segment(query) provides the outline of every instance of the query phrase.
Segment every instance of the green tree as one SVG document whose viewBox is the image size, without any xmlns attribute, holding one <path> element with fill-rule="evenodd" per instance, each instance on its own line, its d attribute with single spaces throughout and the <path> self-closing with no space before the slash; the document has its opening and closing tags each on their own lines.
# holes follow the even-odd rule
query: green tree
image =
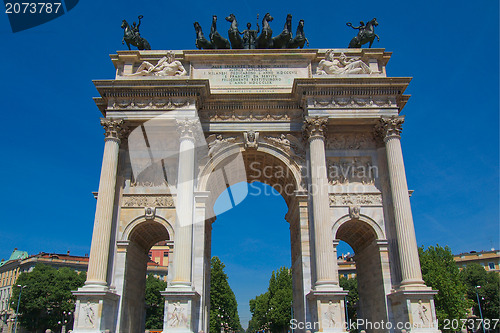
<svg viewBox="0 0 500 333">
<path fill-rule="evenodd" d="M 471 305 L 469 300 L 465 297 L 466 293 L 466 287 L 460 278 L 459 271 L 449 247 L 442 247 L 436 244 L 436 247 L 431 246 L 425 251 L 423 247 L 419 248 L 419 254 L 423 278 L 427 286 L 439 291 L 434 298 L 435 299 L 436 313 L 441 330 L 444 330 L 441 326 L 444 322 L 444 318 L 449 320 L 466 318 L 467 310 Z"/>
<path fill-rule="evenodd" d="M 159 293 L 167 288 L 167 283 L 157 278 L 152 275 L 149 275 L 146 280 L 145 300 L 146 306 L 146 321 L 145 325 L 146 329 L 163 329 L 164 308 L 165 298 Z"/>
<path fill-rule="evenodd" d="M 258 296 L 254 299 L 250 300 L 249 304 L 252 315 L 247 332 L 252 332 L 263 329 L 269 329 L 273 332 L 285 332 L 288 330 L 292 316 L 293 289 L 292 284 L 292 277 L 291 270 L 285 267 L 283 267 L 272 273 L 267 292 Z"/>
<path fill-rule="evenodd" d="M 497 272 L 487 272 L 482 266 L 477 263 L 470 263 L 460 273 L 460 277 L 465 284 L 467 289 L 467 297 L 473 302 L 474 312 L 478 317 L 480 313 L 477 300 L 477 296 L 479 296 L 483 318 L 493 319 L 497 319 L 500 312 L 500 306 L 499 302 L 500 298 L 499 290 L 500 286 L 500 278 Z"/>
<path fill-rule="evenodd" d="M 237 304 L 235 296 L 227 280 L 227 276 L 224 271 L 225 266 L 218 257 L 214 256 L 211 260 L 210 300 L 210 320 L 209 324 L 210 328 L 210 332 L 216 333 L 221 331 L 221 327 L 230 330 L 238 332 L 244 331 L 241 326 L 237 308 Z"/>
<path fill-rule="evenodd" d="M 357 316 L 356 307 L 359 301 L 358 287 L 357 278 L 346 278 L 341 275 L 339 283 L 342 288 L 349 291 L 347 298 L 347 307 L 349 319 L 350 322 L 356 322 Z M 351 332 L 357 331 L 356 329 L 352 329 Z"/>
<path fill-rule="evenodd" d="M 59 323 L 63 318 L 63 312 L 73 312 L 75 307 L 75 296 L 70 292 L 83 286 L 87 276 L 84 272 L 79 273 L 69 268 L 62 268 L 58 269 L 42 264 L 37 264 L 31 272 L 21 273 L 18 278 L 13 289 L 11 304 L 12 309 L 16 309 L 21 288 L 16 285 L 26 286 L 22 290 L 19 306 L 19 322 L 21 326 L 33 331 L 40 329 L 44 330 L 49 328 L 53 330 L 61 329 Z M 73 324 L 71 321 L 68 326 Z"/>
</svg>

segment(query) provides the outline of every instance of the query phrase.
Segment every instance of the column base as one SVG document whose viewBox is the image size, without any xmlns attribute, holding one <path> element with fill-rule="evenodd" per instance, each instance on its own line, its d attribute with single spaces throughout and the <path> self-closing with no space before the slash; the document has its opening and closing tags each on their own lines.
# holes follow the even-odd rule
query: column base
<svg viewBox="0 0 500 333">
<path fill-rule="evenodd" d="M 194 311 L 198 304 L 201 296 L 190 286 L 176 285 L 168 286 L 166 290 L 161 292 L 161 295 L 165 297 L 164 318 L 163 332 L 188 333 L 198 332 L 201 328 L 195 327 L 198 322 L 198 318 L 194 318 L 198 312 Z"/>
<path fill-rule="evenodd" d="M 345 297 L 349 291 L 345 291 L 337 285 L 333 286 L 334 290 L 326 290 L 326 285 L 322 285 L 321 290 L 318 290 L 319 285 L 306 296 L 310 302 L 313 321 L 314 332 L 348 333 L 346 318 L 345 305 Z"/>
<path fill-rule="evenodd" d="M 94 333 L 109 332 L 111 333 L 116 331 L 117 311 L 119 296 L 106 287 L 100 286 L 101 287 L 88 285 L 81 288 L 77 291 L 73 291 L 73 294 L 77 296 L 75 311 L 75 320 L 73 332 L 76 333 Z"/>
<path fill-rule="evenodd" d="M 392 311 L 392 316 L 391 320 L 394 328 L 394 332 L 401 332 L 403 328 L 407 332 L 411 330 L 412 333 L 440 333 L 437 321 L 433 296 L 438 292 L 426 286 L 417 285 L 417 289 L 411 290 L 408 284 L 388 295 Z"/>
</svg>

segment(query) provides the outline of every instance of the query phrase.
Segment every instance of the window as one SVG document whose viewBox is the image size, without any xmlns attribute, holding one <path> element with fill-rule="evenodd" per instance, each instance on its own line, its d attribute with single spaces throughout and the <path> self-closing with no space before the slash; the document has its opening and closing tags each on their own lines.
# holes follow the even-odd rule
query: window
<svg viewBox="0 0 500 333">
<path fill-rule="evenodd" d="M 167 251 L 165 251 L 163 255 L 164 257 L 168 257 L 169 256 L 169 252 Z"/>
<path fill-rule="evenodd" d="M 494 270 L 495 268 L 495 264 L 492 262 L 488 263 L 488 265 L 490 270 Z"/>
</svg>

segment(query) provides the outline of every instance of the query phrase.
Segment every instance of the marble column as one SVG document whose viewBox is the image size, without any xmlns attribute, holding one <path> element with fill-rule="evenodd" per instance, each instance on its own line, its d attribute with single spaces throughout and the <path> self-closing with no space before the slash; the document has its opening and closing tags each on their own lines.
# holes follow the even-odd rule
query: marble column
<svg viewBox="0 0 500 333">
<path fill-rule="evenodd" d="M 174 287 L 192 287 L 192 250 L 194 209 L 193 205 L 194 199 L 194 178 L 195 156 L 195 139 L 197 128 L 199 124 L 198 120 L 186 119 L 188 120 L 179 120 L 177 124 L 180 137 L 177 189 L 177 200 L 176 204 L 177 224 L 175 240 L 176 248 L 176 254 L 174 258 L 174 276 L 171 285 Z"/>
<path fill-rule="evenodd" d="M 329 220 L 329 201 L 327 171 L 325 151 L 325 136 L 326 132 L 327 118 L 314 117 L 316 118 L 307 118 L 304 127 L 305 134 L 309 142 L 310 150 L 310 165 L 311 187 L 309 190 L 312 196 L 314 236 L 316 263 L 316 278 L 315 289 L 339 289 L 338 284 L 337 263 L 332 246 L 332 238 Z"/>
<path fill-rule="evenodd" d="M 411 209 L 408 189 L 400 140 L 400 135 L 404 118 L 403 116 L 394 116 L 390 118 L 382 118 L 379 125 L 379 130 L 383 137 L 385 143 L 392 197 L 399 253 L 402 275 L 401 287 L 420 286 L 425 286 L 422 277 L 414 226 Z"/>
<path fill-rule="evenodd" d="M 122 120 L 101 119 L 101 124 L 105 130 L 105 144 L 100 179 L 92 240 L 89 262 L 87 277 L 86 286 L 96 286 L 107 287 L 107 273 L 111 234 L 117 172 L 120 140 L 127 133 L 127 129 Z"/>
</svg>

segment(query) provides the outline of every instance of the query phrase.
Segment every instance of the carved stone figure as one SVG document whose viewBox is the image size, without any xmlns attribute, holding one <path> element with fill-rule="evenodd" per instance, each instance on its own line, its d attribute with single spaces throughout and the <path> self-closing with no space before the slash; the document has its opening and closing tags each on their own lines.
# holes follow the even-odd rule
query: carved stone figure
<svg viewBox="0 0 500 333">
<path fill-rule="evenodd" d="M 291 40 L 292 36 L 292 27 L 291 29 L 292 16 L 291 14 L 287 14 L 287 16 L 283 30 L 278 36 L 272 38 L 272 48 L 280 49 L 282 48 L 286 48 L 289 41 Z"/>
<path fill-rule="evenodd" d="M 137 16 L 139 20 L 139 24 L 135 25 L 135 21 L 131 28 L 125 19 L 122 22 L 121 28 L 124 29 L 124 36 L 122 40 L 122 44 L 126 43 L 129 50 L 131 50 L 130 45 L 136 46 L 139 50 L 151 50 L 149 42 L 145 39 L 141 37 L 139 31 L 139 27 L 141 24 L 142 15 Z"/>
<path fill-rule="evenodd" d="M 139 67 L 136 72 L 130 75 L 149 76 L 186 76 L 187 72 L 179 60 L 175 60 L 175 56 L 172 51 L 168 51 L 166 56 L 160 59 L 156 65 L 153 65 L 147 61 L 144 61 Z"/>
<path fill-rule="evenodd" d="M 231 26 L 229 30 L 228 29 L 228 34 L 232 49 L 243 49 L 244 47 L 243 43 L 244 43 L 243 39 L 240 35 L 243 33 L 239 32 L 238 25 L 237 21 L 234 14 L 230 14 L 229 16 L 225 18 L 228 22 L 231 22 Z"/>
<path fill-rule="evenodd" d="M 251 131 L 245 132 L 243 133 L 244 139 L 244 145 L 245 149 L 256 149 L 258 148 L 259 132 L 256 132 L 252 130 Z"/>
<path fill-rule="evenodd" d="M 219 134 L 213 134 L 206 138 L 206 140 L 209 148 L 208 155 L 210 157 L 214 156 L 219 150 L 228 145 L 235 142 L 236 138 L 233 137 L 223 138 L 223 136 Z"/>
<path fill-rule="evenodd" d="M 172 305 L 173 309 L 170 315 L 169 320 L 169 326 L 172 327 L 183 327 L 187 325 L 187 318 L 185 314 L 182 312 L 184 312 L 184 308 L 181 304 L 180 302 L 173 302 Z"/>
<path fill-rule="evenodd" d="M 376 36 L 378 42 L 380 40 L 379 36 L 374 33 L 374 27 L 379 26 L 377 21 L 375 17 L 365 25 L 363 21 L 360 22 L 360 26 L 354 27 L 351 22 L 346 23 L 346 25 L 354 29 L 359 30 L 358 35 L 351 40 L 348 47 L 351 48 L 361 48 L 362 45 L 369 43 L 369 47 L 370 49 Z"/>
<path fill-rule="evenodd" d="M 356 205 L 353 205 L 349 206 L 349 215 L 351 219 L 359 219 L 360 215 L 360 207 Z"/>
<path fill-rule="evenodd" d="M 325 313 L 325 317 L 327 321 L 329 329 L 335 327 L 335 314 L 336 310 L 335 305 L 332 301 L 329 301 L 329 303 L 327 311 Z"/>
<path fill-rule="evenodd" d="M 427 311 L 428 311 L 427 307 L 423 304 L 421 300 L 419 300 L 416 309 L 416 317 L 424 326 L 429 324 L 429 319 L 427 315 Z"/>
<path fill-rule="evenodd" d="M 300 141 L 294 136 L 290 134 L 282 134 L 278 137 L 269 136 L 265 137 L 266 140 L 282 148 L 286 152 L 293 158 L 303 159 L 305 154 L 305 149 L 301 141 Z"/>
<path fill-rule="evenodd" d="M 84 308 L 85 323 L 87 327 L 95 328 L 95 312 L 93 308 L 93 304 L 92 304 L 89 302 L 88 301 L 86 305 Z"/>
<path fill-rule="evenodd" d="M 257 24 L 257 30 L 252 30 L 251 27 L 251 23 L 247 23 L 247 29 L 240 33 L 241 34 L 243 35 L 243 48 L 246 49 L 255 49 L 256 47 L 256 43 L 258 34 L 260 31 L 260 27 L 258 23 L 258 19 L 259 15 L 257 15 L 257 21 L 256 26 Z"/>
<path fill-rule="evenodd" d="M 204 37 L 201 26 L 198 22 L 194 22 L 194 26 L 196 33 L 196 40 L 195 44 L 198 49 L 214 49 L 214 47 L 212 43 Z"/>
<path fill-rule="evenodd" d="M 371 74 L 370 68 L 362 61 L 356 58 L 347 59 L 347 56 L 342 52 L 338 59 L 334 58 L 334 50 L 327 50 L 325 55 L 325 59 L 321 60 L 318 66 L 316 74 L 321 75 L 337 75 L 360 74 Z"/>
<path fill-rule="evenodd" d="M 256 48 L 259 49 L 267 49 L 272 47 L 272 30 L 270 27 L 269 22 L 273 21 L 273 17 L 269 14 L 271 13 L 266 13 L 262 21 L 262 31 L 258 38 L 257 39 L 256 44 Z"/>
<path fill-rule="evenodd" d="M 288 42 L 287 44 L 287 48 L 295 48 L 299 47 L 302 49 L 303 47 L 306 42 L 308 47 L 309 46 L 309 42 L 307 38 L 305 36 L 303 28 L 304 28 L 304 20 L 300 19 L 298 24 L 295 37 Z"/>
<path fill-rule="evenodd" d="M 226 39 L 221 36 L 217 31 L 216 22 L 217 24 L 217 16 L 213 14 L 213 17 L 211 29 L 209 37 L 211 42 L 215 49 L 230 49 L 230 42 Z"/>
</svg>

